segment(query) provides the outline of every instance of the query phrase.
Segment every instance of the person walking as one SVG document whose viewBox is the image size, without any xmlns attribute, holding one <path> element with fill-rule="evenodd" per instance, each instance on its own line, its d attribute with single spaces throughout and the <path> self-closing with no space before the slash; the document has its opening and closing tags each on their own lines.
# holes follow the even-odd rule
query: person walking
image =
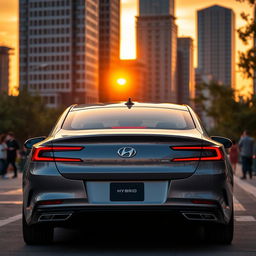
<svg viewBox="0 0 256 256">
<path fill-rule="evenodd" d="M 17 178 L 17 169 L 16 164 L 17 152 L 19 149 L 19 145 L 17 141 L 15 139 L 14 133 L 12 132 L 8 132 L 6 139 L 7 149 L 7 169 L 10 164 L 11 164 L 13 168 L 14 174 L 12 178 Z"/>
<path fill-rule="evenodd" d="M 3 179 L 8 178 L 6 177 L 7 161 L 7 146 L 5 142 L 6 135 L 4 134 L 0 134 L 0 173 Z"/>
<path fill-rule="evenodd" d="M 253 176 L 256 176 L 256 143 L 254 143 L 254 152 L 253 159 L 252 170 Z"/>
<path fill-rule="evenodd" d="M 252 180 L 252 166 L 254 147 L 254 140 L 253 138 L 249 136 L 248 131 L 244 131 L 239 142 L 239 147 L 240 153 L 242 160 L 242 167 L 243 177 L 242 175 L 241 179 L 246 179 L 246 175 L 248 171 L 249 175 L 249 176 Z"/>
<path fill-rule="evenodd" d="M 20 160 L 19 163 L 19 168 L 20 172 L 23 172 L 27 157 L 29 153 L 25 146 L 23 146 L 23 149 L 19 151 Z"/>
<path fill-rule="evenodd" d="M 236 171 L 237 162 L 238 164 L 239 152 L 239 148 L 237 142 L 234 140 L 232 141 L 233 143 L 230 149 L 229 154 L 230 160 L 232 167 L 234 175 Z"/>
</svg>

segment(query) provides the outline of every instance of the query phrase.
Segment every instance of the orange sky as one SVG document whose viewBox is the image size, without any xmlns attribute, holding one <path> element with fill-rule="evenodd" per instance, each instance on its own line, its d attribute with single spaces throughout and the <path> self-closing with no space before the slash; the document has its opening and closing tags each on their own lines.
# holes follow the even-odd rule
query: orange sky
<svg viewBox="0 0 256 256">
<path fill-rule="evenodd" d="M 179 27 L 179 36 L 190 36 L 196 39 L 196 10 L 215 4 L 219 4 L 233 9 L 236 14 L 236 24 L 237 28 L 244 24 L 239 15 L 241 11 L 250 12 L 252 11 L 248 4 L 236 2 L 235 0 L 227 0 L 223 1 L 217 0 L 176 0 L 176 11 L 177 23 Z M 17 52 L 18 46 L 18 0 L 0 0 L 0 43 L 15 48 L 15 54 L 11 59 L 12 63 L 11 74 L 11 86 L 17 86 L 18 84 L 17 74 L 18 64 Z M 137 0 L 121 0 L 122 4 L 122 25 L 121 48 L 121 58 L 135 58 L 135 19 L 134 17 L 137 13 Z M 244 86 L 251 87 L 251 83 L 243 79 L 241 75 L 237 74 L 237 87 L 240 88 Z M 237 38 L 237 49 L 244 49 L 244 47 Z M 196 51 L 196 40 L 194 43 Z"/>
</svg>

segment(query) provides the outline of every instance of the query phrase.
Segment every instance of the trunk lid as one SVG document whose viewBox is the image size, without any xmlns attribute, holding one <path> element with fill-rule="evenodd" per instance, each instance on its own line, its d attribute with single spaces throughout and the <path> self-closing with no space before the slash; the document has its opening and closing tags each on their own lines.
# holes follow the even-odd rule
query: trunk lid
<svg viewBox="0 0 256 256">
<path fill-rule="evenodd" d="M 200 132 L 195 129 L 179 131 L 175 130 L 126 130 L 122 129 L 113 131 L 114 130 L 69 131 L 61 130 L 52 142 L 54 147 L 58 147 L 69 146 L 74 147 L 81 146 L 84 148 L 79 151 L 54 152 L 54 157 L 80 158 L 82 162 L 56 162 L 57 169 L 66 178 L 98 181 L 103 180 L 166 180 L 186 178 L 190 176 L 196 171 L 199 161 L 177 162 L 172 162 L 172 159 L 182 157 L 198 157 L 202 153 L 199 151 L 182 151 L 174 150 L 170 147 L 179 146 L 201 146 L 203 142 Z M 121 156 L 120 153 L 123 149 L 127 150 L 132 149 L 136 153 L 131 157 Z"/>
</svg>

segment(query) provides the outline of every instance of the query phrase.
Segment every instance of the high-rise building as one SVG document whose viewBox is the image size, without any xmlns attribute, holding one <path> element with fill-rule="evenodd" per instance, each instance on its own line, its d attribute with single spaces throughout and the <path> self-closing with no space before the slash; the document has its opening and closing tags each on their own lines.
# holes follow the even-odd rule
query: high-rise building
<svg viewBox="0 0 256 256">
<path fill-rule="evenodd" d="M 19 0 L 20 20 L 20 84 L 21 90 L 27 90 L 32 93 L 36 93 L 42 96 L 49 106 L 53 107 L 75 103 L 90 103 L 98 101 L 98 15 L 99 11 L 98 0 L 78 0 L 74 1 L 66 0 L 57 1 L 53 0 L 49 0 L 45 1 L 37 0 L 30 1 L 26 0 Z"/>
<path fill-rule="evenodd" d="M 197 11 L 198 39 L 198 67 L 202 75 L 212 75 L 214 80 L 219 83 L 228 86 L 235 88 L 235 14 L 231 9 L 216 5 Z"/>
<path fill-rule="evenodd" d="M 203 74 L 202 74 L 200 70 L 197 67 L 195 70 L 195 79 L 196 83 L 195 90 L 196 98 L 201 98 L 202 96 L 205 100 L 204 101 L 204 106 L 208 109 L 210 108 L 212 103 L 211 102 L 210 98 L 211 98 L 210 92 L 207 86 L 203 86 L 202 88 L 202 85 L 210 85 L 213 80 L 213 79 L 212 75 L 208 74 L 209 75 Z M 202 105 L 197 103 L 196 101 L 194 107 L 196 112 L 202 121 L 204 125 L 207 130 L 211 130 L 214 126 L 214 121 L 212 117 L 209 117 Z"/>
<path fill-rule="evenodd" d="M 177 27 L 175 23 L 174 10 L 174 0 L 139 0 L 139 15 L 137 18 L 137 57 L 138 61 L 144 64 L 147 72 L 146 76 L 145 89 L 144 91 L 146 100 L 156 102 L 177 102 Z"/>
<path fill-rule="evenodd" d="M 177 85 L 178 95 L 178 103 L 183 104 L 191 104 L 193 99 L 195 98 L 195 81 L 194 62 L 193 53 L 194 55 L 193 46 L 193 39 L 189 37 L 179 37 L 178 40 L 178 81 Z"/>
<path fill-rule="evenodd" d="M 115 69 L 119 60 L 120 52 L 120 0 L 99 0 L 99 32 L 100 30 L 99 39 L 99 94 L 101 102 L 109 102 L 112 94 L 110 89 L 111 85 L 109 82 L 109 76 L 112 69 Z"/>
<path fill-rule="evenodd" d="M 10 56 L 10 52 L 12 49 L 8 47 L 4 46 L 0 46 L 0 93 L 4 92 L 8 93 L 9 89 L 9 68 Z"/>
<path fill-rule="evenodd" d="M 175 8 L 175 4 L 174 0 L 140 0 L 139 3 L 139 13 L 144 15 L 143 16 L 149 15 L 147 16 L 166 15 L 170 15 L 174 16 Z"/>
</svg>

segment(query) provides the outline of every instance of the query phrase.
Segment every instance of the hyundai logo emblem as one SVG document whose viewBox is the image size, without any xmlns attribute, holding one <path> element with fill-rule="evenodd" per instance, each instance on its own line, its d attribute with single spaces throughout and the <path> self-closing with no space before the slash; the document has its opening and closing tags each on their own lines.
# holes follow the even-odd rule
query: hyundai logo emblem
<svg viewBox="0 0 256 256">
<path fill-rule="evenodd" d="M 131 158 L 135 156 L 137 152 L 136 151 L 134 148 L 130 147 L 122 147 L 124 148 L 120 148 L 117 152 L 120 157 L 125 158 Z"/>
</svg>

